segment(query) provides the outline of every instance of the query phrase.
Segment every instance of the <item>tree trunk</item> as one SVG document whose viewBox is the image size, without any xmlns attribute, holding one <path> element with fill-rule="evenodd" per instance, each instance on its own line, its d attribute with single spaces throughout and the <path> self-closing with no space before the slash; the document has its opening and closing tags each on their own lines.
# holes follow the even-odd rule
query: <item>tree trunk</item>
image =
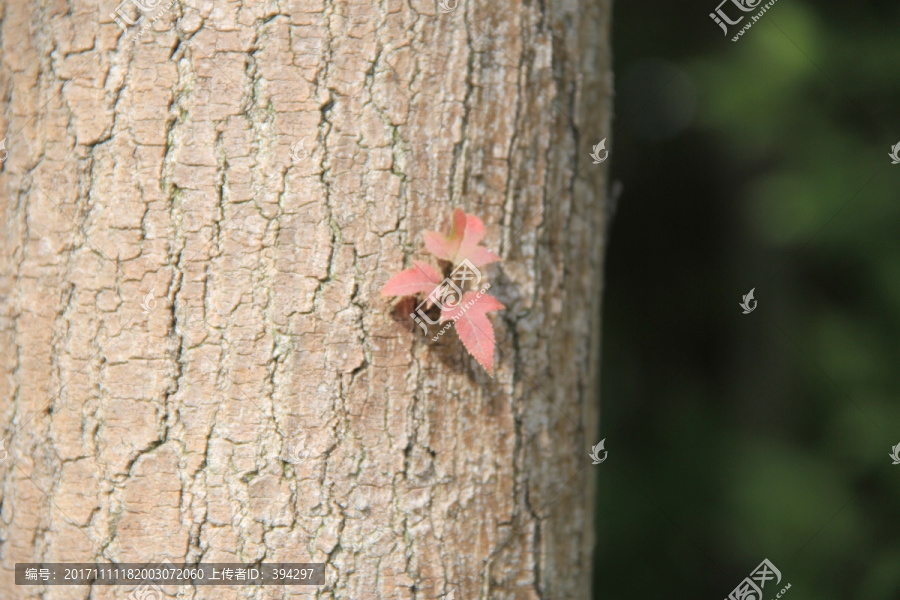
<svg viewBox="0 0 900 600">
<path fill-rule="evenodd" d="M 184 598 L 334 598 L 457 598 L 586 599 L 589 594 L 593 531 L 592 465 L 587 453 L 595 440 L 605 167 L 591 164 L 589 147 L 607 136 L 611 93 L 608 0 L 546 1 L 355 2 L 194 0 L 137 11 L 130 3 L 114 22 L 113 3 L 0 1 L 0 84 L 4 103 L 0 124 L 8 155 L 0 167 L 2 336 L 0 507 L 0 597 L 38 598 L 39 588 L 14 586 L 15 562 L 192 562 L 325 562 L 327 583 L 321 587 L 195 587 Z M 447 228 L 457 205 L 483 218 L 489 231 L 484 244 L 503 256 L 487 273 L 504 310 L 491 316 L 498 337 L 493 377 L 471 358 L 452 332 L 434 344 L 378 294 L 387 279 L 422 255 L 422 231 Z M 48 588 L 45 598 L 125 598 L 127 588 Z"/>
</svg>

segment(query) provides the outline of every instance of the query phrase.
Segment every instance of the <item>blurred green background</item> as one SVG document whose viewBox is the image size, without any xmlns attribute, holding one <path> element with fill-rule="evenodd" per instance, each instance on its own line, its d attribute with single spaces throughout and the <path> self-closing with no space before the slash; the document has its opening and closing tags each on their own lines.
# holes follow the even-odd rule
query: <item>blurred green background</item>
<svg viewBox="0 0 900 600">
<path fill-rule="evenodd" d="M 900 169 L 887 155 L 900 138 L 900 4 L 896 0 L 864 2 L 780 0 L 735 43 L 708 17 L 720 0 L 679 3 L 645 0 L 615 3 L 614 38 L 616 89 L 614 129 L 609 139 L 611 177 L 624 184 L 608 245 L 604 306 L 602 410 L 600 438 L 605 438 L 609 459 L 598 467 L 595 600 L 723 599 L 766 557 L 783 573 L 781 585 L 766 585 L 764 599 L 770 600 L 789 582 L 786 600 L 900 599 L 900 465 L 891 465 L 890 448 L 900 442 L 900 193 Z M 743 315 L 740 300 L 755 287 L 756 311 Z"/>
</svg>

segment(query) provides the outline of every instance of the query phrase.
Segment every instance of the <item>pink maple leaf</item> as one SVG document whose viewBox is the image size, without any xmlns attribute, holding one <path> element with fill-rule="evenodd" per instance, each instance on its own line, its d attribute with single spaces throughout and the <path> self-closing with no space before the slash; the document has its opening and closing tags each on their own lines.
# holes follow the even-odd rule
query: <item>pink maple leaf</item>
<svg viewBox="0 0 900 600">
<path fill-rule="evenodd" d="M 500 257 L 488 249 L 479 244 L 486 234 L 486 229 L 481 219 L 474 215 L 466 215 L 466 228 L 457 254 L 453 263 L 457 265 L 468 259 L 476 267 L 498 261 Z"/>
<path fill-rule="evenodd" d="M 450 238 L 446 237 L 442 233 L 433 231 L 426 231 L 423 235 L 425 244 L 428 251 L 438 258 L 452 262 L 458 251 L 463 238 L 467 223 L 466 215 L 461 208 L 457 208 L 453 213 L 453 223 Z"/>
<path fill-rule="evenodd" d="M 421 293 L 430 293 L 444 280 L 438 270 L 426 263 L 414 261 L 414 266 L 399 273 L 391 278 L 384 286 L 381 291 L 382 296 L 411 296 Z"/>
<path fill-rule="evenodd" d="M 499 261 L 500 257 L 486 248 L 479 245 L 487 232 L 481 219 L 474 215 L 465 213 L 460 207 L 453 212 L 453 226 L 449 238 L 438 232 L 428 231 L 424 232 L 424 241 L 427 249 L 438 258 L 452 262 L 455 267 L 467 259 L 476 267 Z"/>
<path fill-rule="evenodd" d="M 440 321 L 454 320 L 458 336 L 468 351 L 490 374 L 493 368 L 493 357 L 495 346 L 495 340 L 493 328 L 486 313 L 506 308 L 495 298 L 482 292 L 477 293 L 471 291 L 464 294 L 461 301 L 451 307 L 445 307 L 441 314 Z"/>
</svg>

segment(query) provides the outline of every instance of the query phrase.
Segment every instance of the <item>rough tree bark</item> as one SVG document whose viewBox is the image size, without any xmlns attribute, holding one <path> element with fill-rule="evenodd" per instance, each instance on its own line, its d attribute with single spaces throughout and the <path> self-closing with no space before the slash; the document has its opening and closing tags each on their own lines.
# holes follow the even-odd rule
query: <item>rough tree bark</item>
<svg viewBox="0 0 900 600">
<path fill-rule="evenodd" d="M 586 454 L 594 440 L 606 165 L 591 165 L 589 147 L 607 135 L 611 93 L 608 0 L 471 1 L 395 0 L 360 2 L 192 0 L 161 4 L 124 31 L 112 20 L 113 2 L 1 0 L 0 135 L 9 153 L 0 168 L 2 214 L 0 454 L 0 597 L 38 598 L 39 588 L 13 586 L 15 562 L 318 561 L 327 563 L 327 584 L 320 588 L 192 588 L 181 593 L 190 598 L 436 598 L 455 590 L 455 598 L 587 599 L 593 541 L 591 464 Z M 485 219 L 488 245 L 504 259 L 487 271 L 505 310 L 492 316 L 499 341 L 493 378 L 467 355 L 453 333 L 432 344 L 378 295 L 385 280 L 420 255 L 422 230 L 445 228 L 456 205 Z M 48 588 L 43 598 L 125 598 L 126 587 Z"/>
</svg>

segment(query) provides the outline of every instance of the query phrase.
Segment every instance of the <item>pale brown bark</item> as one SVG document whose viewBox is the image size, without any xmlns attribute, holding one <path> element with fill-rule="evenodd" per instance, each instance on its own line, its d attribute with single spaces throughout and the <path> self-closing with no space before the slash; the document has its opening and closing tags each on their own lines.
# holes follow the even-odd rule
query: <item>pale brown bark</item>
<svg viewBox="0 0 900 600">
<path fill-rule="evenodd" d="M 38 597 L 38 588 L 14 588 L 11 570 L 17 561 L 326 561 L 328 585 L 318 588 L 195 588 L 185 598 L 435 598 L 456 588 L 456 598 L 585 599 L 588 595 L 593 538 L 590 448 L 595 440 L 597 351 L 606 165 L 590 165 L 589 146 L 607 136 L 611 91 L 608 0 L 465 2 L 446 14 L 431 1 L 361 3 L 198 1 L 176 3 L 135 43 L 138 25 L 123 33 L 109 16 L 116 3 L 0 1 L 2 135 L 10 152 L 0 171 L 2 326 L 0 330 L 0 416 L 8 457 L 0 465 L 0 596 Z M 494 293 L 508 308 L 493 317 L 498 339 L 495 376 L 490 378 L 450 333 L 434 345 L 407 323 L 396 321 L 379 291 L 389 276 L 422 257 L 422 230 L 447 227 L 455 205 L 483 217 L 489 232 L 486 242 L 504 261 L 488 270 Z M 121 598 L 126 588 L 49 588 L 44 598 Z"/>
</svg>

